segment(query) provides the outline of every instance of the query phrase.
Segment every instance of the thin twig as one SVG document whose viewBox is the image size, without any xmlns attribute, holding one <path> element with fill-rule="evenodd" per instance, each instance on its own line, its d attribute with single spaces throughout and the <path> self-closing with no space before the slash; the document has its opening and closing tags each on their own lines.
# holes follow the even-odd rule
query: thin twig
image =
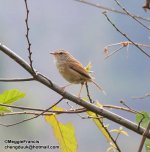
<svg viewBox="0 0 150 152">
<path fill-rule="evenodd" d="M 135 114 L 137 114 L 137 111 L 131 109 L 118 106 L 110 105 L 103 105 L 103 108 L 115 109 L 129 112 Z"/>
<path fill-rule="evenodd" d="M 63 111 L 51 110 L 46 111 L 48 112 L 57 113 L 57 114 L 62 113 L 79 113 L 88 111 L 84 108 L 77 108 L 79 109 L 67 110 Z M 45 110 L 43 109 L 33 108 L 27 107 L 17 106 L 4 104 L 0 104 L 0 106 L 8 107 L 18 109 L 24 110 L 35 111 L 39 111 L 40 112 Z M 2 115 L 5 114 L 4 112 Z"/>
<path fill-rule="evenodd" d="M 131 110 L 137 114 L 143 115 L 142 116 L 142 117 L 138 125 L 138 131 L 139 129 L 141 124 L 145 117 L 143 113 L 135 110 L 131 108 L 126 104 L 125 103 L 122 99 L 120 102 L 120 103 L 124 105 L 126 107 Z"/>
<path fill-rule="evenodd" d="M 108 11 L 121 14 L 124 15 L 128 15 L 128 14 L 122 11 L 121 11 L 114 9 L 110 9 L 112 8 L 105 7 L 99 4 L 92 3 L 84 0 L 73 0 L 75 1 L 83 3 L 97 8 L 101 9 L 105 11 Z M 138 16 L 134 14 L 131 15 L 135 17 L 135 18 L 150 22 L 150 19 L 148 18 L 144 18 L 140 16 Z"/>
<path fill-rule="evenodd" d="M 80 117 L 83 119 L 102 119 L 104 117 L 98 116 L 99 117 L 95 116 L 84 116 L 86 117 L 82 116 Z"/>
<path fill-rule="evenodd" d="M 150 97 L 150 93 L 146 93 L 144 96 L 134 97 L 131 98 L 133 99 L 144 99 L 148 97 Z"/>
<path fill-rule="evenodd" d="M 149 132 L 150 128 L 150 121 L 142 137 L 142 139 L 140 143 L 140 145 L 138 151 L 138 152 L 142 152 L 143 146 Z"/>
<path fill-rule="evenodd" d="M 49 110 L 55 106 L 63 100 L 64 98 L 63 97 L 54 104 L 42 112 L 40 114 L 30 118 L 26 119 L 23 120 L 16 123 L 10 124 L 0 124 L 1 125 L 7 127 L 15 126 L 16 125 L 26 122 L 30 120 L 32 120 L 42 115 Z"/>
<path fill-rule="evenodd" d="M 109 18 L 106 13 L 107 12 L 103 12 L 104 15 L 114 28 L 123 36 L 127 39 L 129 40 L 127 41 L 129 41 L 137 48 L 143 53 L 147 56 L 150 57 L 150 55 L 147 53 L 142 49 L 140 48 L 142 47 L 140 47 L 134 42 L 124 33 L 119 30 L 117 26 L 116 28 L 116 26 Z"/>
<path fill-rule="evenodd" d="M 1 78 L 0 81 L 1 82 L 21 82 L 28 81 L 32 81 L 36 80 L 32 77 L 30 78 L 13 78 L 9 79 L 3 78 L 5 79 Z"/>
<path fill-rule="evenodd" d="M 118 50 L 119 52 L 121 48 L 122 49 L 124 47 L 128 47 L 130 45 L 134 45 L 130 42 L 128 41 L 124 41 L 122 42 L 116 43 L 105 46 L 104 51 L 106 57 L 104 58 L 106 59 L 111 56 L 114 55 Z M 109 53 L 109 48 L 116 46 L 120 45 L 119 46 L 121 45 L 121 47 L 111 53 Z M 150 48 L 150 45 L 148 45 L 137 43 L 136 42 L 134 43 L 140 47 L 149 48 Z"/>
<path fill-rule="evenodd" d="M 123 46 L 121 46 L 121 47 L 111 53 L 104 58 L 106 59 L 108 58 L 119 51 L 123 48 L 125 47 Z"/>
<path fill-rule="evenodd" d="M 122 42 L 111 44 L 106 46 L 105 48 L 110 48 L 108 47 L 116 46 L 120 45 L 125 47 L 129 45 L 133 45 L 133 43 L 129 41 L 122 41 Z M 134 42 L 135 44 L 141 47 L 148 48 L 150 48 L 150 45 L 147 45 L 139 43 Z"/>
<path fill-rule="evenodd" d="M 28 24 L 29 14 L 29 10 L 27 0 L 24 0 L 25 4 L 26 12 L 26 17 L 25 21 L 26 25 L 26 37 L 28 45 L 28 50 L 29 56 L 28 56 L 30 63 L 31 68 L 34 73 L 35 73 L 33 66 L 32 54 L 31 47 L 31 43 L 29 37 L 29 31 L 30 29 Z"/>
<path fill-rule="evenodd" d="M 75 111 L 75 108 L 67 101 L 66 100 L 67 105 L 71 108 L 71 110 Z M 81 113 L 77 113 L 77 115 L 81 118 L 83 117 L 79 114 Z M 85 113 L 87 111 L 86 109 Z"/>
<path fill-rule="evenodd" d="M 150 29 L 141 22 L 133 15 L 128 11 L 120 4 L 118 0 L 114 0 L 121 9 L 125 12 L 126 12 L 127 16 L 128 15 L 141 25 L 145 28 L 149 30 L 150 30 Z"/>
<path fill-rule="evenodd" d="M 3 116 L 1 117 L 5 116 L 9 116 L 12 115 L 10 116 L 15 115 L 38 115 L 42 112 L 31 112 L 27 111 L 24 111 L 20 112 L 14 112 L 4 113 L 0 113 L 0 117 Z M 56 112 L 44 112 L 46 113 L 42 114 L 43 115 L 52 115 Z"/>
<path fill-rule="evenodd" d="M 68 110 L 62 111 L 54 110 L 50 110 L 46 112 L 43 114 L 41 115 L 47 115 L 58 114 L 56 115 L 61 114 L 73 114 L 82 113 L 88 111 L 84 108 L 78 108 L 80 109 Z M 20 112 L 14 112 L 4 113 L 0 113 L 0 118 L 1 116 L 4 117 L 2 116 L 16 115 L 38 115 L 42 113 L 40 112 L 33 112 L 27 111 L 24 111 Z"/>
<path fill-rule="evenodd" d="M 89 90 L 87 82 L 85 84 L 87 92 L 87 95 L 89 99 L 90 103 L 94 103 L 89 93 Z"/>
<path fill-rule="evenodd" d="M 26 107 L 18 106 L 5 104 L 0 104 L 0 106 L 8 107 L 18 109 L 24 110 L 37 111 L 45 111 L 42 109 L 34 108 Z M 49 112 L 50 112 L 50 111 L 49 110 Z"/>
<path fill-rule="evenodd" d="M 119 132 L 116 137 L 115 141 L 116 143 L 119 137 L 120 133 L 120 132 Z"/>
</svg>

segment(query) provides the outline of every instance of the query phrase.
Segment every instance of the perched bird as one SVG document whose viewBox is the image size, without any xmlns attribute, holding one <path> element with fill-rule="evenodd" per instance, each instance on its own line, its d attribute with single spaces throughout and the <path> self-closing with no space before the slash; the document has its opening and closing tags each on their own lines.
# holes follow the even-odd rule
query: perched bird
<svg viewBox="0 0 150 152">
<path fill-rule="evenodd" d="M 92 82 L 105 94 L 106 94 L 103 88 L 98 85 L 89 74 L 85 69 L 83 65 L 68 52 L 62 49 L 58 50 L 54 52 L 50 53 L 50 54 L 54 55 L 55 59 L 55 61 L 57 68 L 60 73 L 69 83 L 74 84 L 81 84 L 81 86 L 80 91 L 78 96 L 80 97 L 80 95 L 83 85 L 88 82 Z"/>
</svg>

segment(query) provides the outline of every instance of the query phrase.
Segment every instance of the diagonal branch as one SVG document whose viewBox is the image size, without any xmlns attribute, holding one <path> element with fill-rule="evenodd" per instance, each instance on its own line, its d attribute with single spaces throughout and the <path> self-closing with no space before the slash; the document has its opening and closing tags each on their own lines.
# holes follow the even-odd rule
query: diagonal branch
<svg viewBox="0 0 150 152">
<path fill-rule="evenodd" d="M 122 117 L 114 113 L 102 108 L 96 106 L 76 97 L 70 93 L 66 91 L 62 91 L 62 88 L 57 85 L 56 84 L 51 82 L 51 80 L 47 80 L 49 79 L 44 77 L 40 74 L 35 74 L 32 70 L 29 64 L 11 50 L 5 46 L 0 44 L 0 50 L 15 61 L 21 66 L 29 73 L 35 78 L 35 80 L 46 86 L 64 97 L 65 98 L 77 104 L 82 106 L 88 110 L 89 110 L 108 119 L 121 125 L 137 133 L 142 135 L 144 133 L 145 129 L 141 127 L 138 128 L 138 125 L 129 120 Z M 150 138 L 150 132 L 147 137 Z"/>
</svg>

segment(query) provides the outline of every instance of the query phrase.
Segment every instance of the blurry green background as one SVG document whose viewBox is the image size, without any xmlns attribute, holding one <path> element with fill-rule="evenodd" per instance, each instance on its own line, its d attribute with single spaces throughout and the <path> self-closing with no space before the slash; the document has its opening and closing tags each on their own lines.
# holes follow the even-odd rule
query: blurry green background
<svg viewBox="0 0 150 152">
<path fill-rule="evenodd" d="M 150 112 L 149 99 L 141 100 L 134 100 L 130 98 L 133 96 L 141 96 L 150 91 L 150 59 L 133 46 L 129 46 L 129 52 L 127 53 L 126 49 L 121 50 L 120 52 L 108 59 L 104 60 L 103 48 L 109 44 L 127 40 L 118 33 L 114 29 L 106 19 L 99 9 L 79 3 L 73 0 L 30 0 L 28 3 L 30 12 L 29 19 L 31 48 L 33 52 L 33 64 L 35 68 L 60 86 L 64 86 L 67 83 L 59 74 L 53 62 L 53 58 L 49 54 L 49 52 L 62 48 L 67 50 L 85 65 L 90 61 L 92 62 L 94 74 L 96 81 L 104 87 L 107 93 L 107 97 L 100 93 L 91 83 L 90 88 L 90 92 L 92 97 L 104 104 L 120 105 L 119 101 L 123 99 L 131 107 L 135 109 Z M 8 47 L 18 54 L 28 62 L 27 42 L 25 36 L 26 31 L 25 22 L 25 5 L 23 0 L 0 0 L 0 17 L 1 21 L 0 28 L 0 42 Z M 53 135 L 53 133 L 49 125 L 48 125 L 41 116 L 40 118 L 13 127 L 5 128 L 0 126 L 0 151 L 16 151 L 14 150 L 4 150 L 5 145 L 4 140 L 8 139 L 15 140 L 39 140 L 41 145 L 58 145 Z M 109 145 L 107 144 L 106 140 L 93 123 L 92 121 L 87 119 L 83 120 L 76 115 L 62 115 L 58 117 L 64 123 L 70 121 L 74 124 L 78 143 L 78 152 L 105 152 Z M 14 105 L 17 105 L 45 109 L 61 97 L 38 82 L 4 83 L 0 82 L 0 92 L 10 89 L 16 88 L 26 93 L 26 97 Z M 149 44 L 149 31 L 146 30 L 129 17 L 113 13 L 107 13 L 110 17 L 122 31 L 126 33 L 133 40 L 140 43 Z M 22 78 L 29 77 L 29 74 L 8 57 L 1 52 L 0 53 L 0 78 Z M 123 152 L 137 151 L 141 137 L 135 133 L 125 129 L 129 133 L 129 137 L 121 136 L 119 138 L 119 144 Z M 149 17 L 149 12 L 146 13 L 142 8 L 144 1 L 129 0 L 121 2 L 127 9 L 135 14 L 145 17 Z M 0 118 L 0 121 L 4 123 L 13 123 L 27 117 L 19 116 L 20 117 L 11 116 L 9 117 Z M 109 7 L 118 9 L 114 1 L 104 0 L 99 1 L 92 0 L 92 1 Z M 74 85 L 66 89 L 72 93 L 77 95 L 80 85 Z M 114 111 L 130 120 L 134 121 L 134 116 L 125 112 Z M 112 129 L 121 127 L 118 125 L 106 120 L 106 124 L 110 124 L 109 128 Z M 42 152 L 53 151 L 60 151 L 58 150 L 38 150 Z M 68 108 L 67 104 L 64 102 L 59 105 Z M 82 96 L 86 95 L 85 89 Z M 17 150 L 28 152 L 29 150 Z M 148 27 L 150 25 L 145 22 Z"/>
</svg>

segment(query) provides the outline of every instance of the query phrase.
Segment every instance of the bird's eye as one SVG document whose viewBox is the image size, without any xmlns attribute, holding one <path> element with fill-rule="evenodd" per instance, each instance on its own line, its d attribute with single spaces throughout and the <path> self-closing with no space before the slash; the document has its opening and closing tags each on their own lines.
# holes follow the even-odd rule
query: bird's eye
<svg viewBox="0 0 150 152">
<path fill-rule="evenodd" d="M 60 52 L 61 56 L 63 53 L 64 52 Z"/>
</svg>

